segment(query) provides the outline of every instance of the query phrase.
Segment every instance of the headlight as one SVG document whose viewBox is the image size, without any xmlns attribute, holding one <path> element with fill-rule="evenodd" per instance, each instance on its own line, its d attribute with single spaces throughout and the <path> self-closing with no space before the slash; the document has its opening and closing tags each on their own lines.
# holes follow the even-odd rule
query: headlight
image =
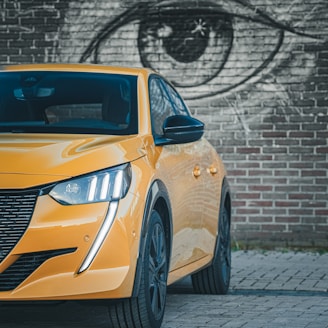
<svg viewBox="0 0 328 328">
<path fill-rule="evenodd" d="M 73 205 L 100 202 L 107 202 L 121 199 L 125 196 L 129 188 L 131 180 L 131 169 L 130 164 L 125 164 L 120 166 L 97 172 L 81 177 L 65 181 L 58 184 L 50 191 L 49 195 L 58 202 L 65 205 Z"/>
</svg>

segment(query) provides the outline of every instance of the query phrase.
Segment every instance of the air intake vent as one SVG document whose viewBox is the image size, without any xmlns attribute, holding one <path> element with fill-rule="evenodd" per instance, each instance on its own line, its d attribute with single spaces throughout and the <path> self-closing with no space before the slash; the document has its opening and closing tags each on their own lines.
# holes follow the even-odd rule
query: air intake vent
<svg viewBox="0 0 328 328">
<path fill-rule="evenodd" d="M 77 248 L 70 248 L 66 249 L 47 251 L 39 252 L 24 254 L 12 265 L 0 274 L 0 291 L 7 291 L 15 289 L 22 282 L 31 274 L 43 263 L 47 260 L 53 257 L 65 254 L 74 252 Z"/>
<path fill-rule="evenodd" d="M 37 190 L 19 192 L 0 192 L 0 263 L 5 258 L 21 238 L 28 226 L 32 216 L 39 191 Z"/>
</svg>

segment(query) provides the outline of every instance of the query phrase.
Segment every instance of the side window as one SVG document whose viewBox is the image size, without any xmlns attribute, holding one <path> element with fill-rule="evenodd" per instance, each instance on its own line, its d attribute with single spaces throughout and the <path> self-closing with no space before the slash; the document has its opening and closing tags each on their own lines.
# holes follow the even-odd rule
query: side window
<svg viewBox="0 0 328 328">
<path fill-rule="evenodd" d="M 170 100 L 167 93 L 164 89 L 160 79 L 156 78 L 152 78 L 149 85 L 150 103 L 151 109 L 152 129 L 155 135 L 160 136 L 164 133 L 162 128 L 165 119 L 170 116 L 175 115 L 175 112 L 173 108 Z"/>
<path fill-rule="evenodd" d="M 163 81 L 163 82 L 168 93 L 174 105 L 175 113 L 177 115 L 189 115 L 189 111 L 187 108 L 187 107 L 182 99 L 175 89 L 174 89 L 168 84 Z"/>
</svg>

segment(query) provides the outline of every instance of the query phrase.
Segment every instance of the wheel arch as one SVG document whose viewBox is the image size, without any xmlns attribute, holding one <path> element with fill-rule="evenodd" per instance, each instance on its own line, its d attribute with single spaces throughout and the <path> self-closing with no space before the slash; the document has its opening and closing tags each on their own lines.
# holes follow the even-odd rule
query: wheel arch
<svg viewBox="0 0 328 328">
<path fill-rule="evenodd" d="M 229 209 L 230 219 L 230 225 L 231 223 L 231 213 L 232 207 L 231 209 L 232 203 L 232 199 L 230 187 L 229 183 L 226 177 L 225 176 L 222 182 L 222 188 L 220 205 L 221 207 L 221 202 L 224 202 L 224 206 L 227 206 L 228 211 Z M 224 197 L 226 198 L 223 198 Z"/>
<path fill-rule="evenodd" d="M 226 177 L 224 177 L 222 181 L 221 196 L 220 201 L 220 205 L 218 222 L 217 231 L 217 235 L 214 252 L 215 252 L 218 246 L 219 229 L 221 214 L 223 207 L 226 207 L 228 211 L 229 215 L 229 231 L 231 230 L 232 208 L 231 209 L 232 204 L 232 200 L 230 186 L 228 181 Z"/>
<path fill-rule="evenodd" d="M 148 229 L 151 212 L 153 209 L 158 212 L 162 220 L 165 231 L 167 249 L 168 259 L 168 263 L 171 256 L 172 246 L 173 231 L 172 222 L 172 213 L 170 201 L 168 193 L 166 188 L 163 182 L 159 180 L 155 180 L 149 189 L 146 200 L 144 213 L 143 218 L 141 231 L 140 238 L 139 250 L 137 263 L 132 297 L 134 297 L 138 295 L 141 277 L 141 263 L 144 259 L 144 254 L 145 242 Z"/>
<path fill-rule="evenodd" d="M 220 218 L 223 206 L 226 207 L 229 213 L 229 232 L 231 228 L 231 220 L 232 210 L 231 208 L 232 204 L 232 200 L 230 186 L 228 181 L 226 177 L 224 177 L 222 181 L 221 195 L 220 200 L 220 204 L 218 221 L 217 226 L 217 233 L 215 245 L 214 249 L 214 253 L 217 251 L 218 243 L 219 232 Z M 211 262 L 212 264 L 213 260 L 213 258 Z"/>
</svg>

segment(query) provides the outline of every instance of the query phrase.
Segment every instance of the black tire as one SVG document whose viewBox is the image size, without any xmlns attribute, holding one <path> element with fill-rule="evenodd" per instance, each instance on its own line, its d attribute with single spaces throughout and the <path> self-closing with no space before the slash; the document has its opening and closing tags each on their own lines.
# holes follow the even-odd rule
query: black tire
<svg viewBox="0 0 328 328">
<path fill-rule="evenodd" d="M 141 264 L 142 266 L 142 274 L 138 296 L 123 300 L 119 302 L 111 304 L 109 308 L 110 323 L 112 327 L 119 328 L 134 328 L 138 327 L 147 328 L 160 328 L 164 314 L 167 289 L 168 265 L 168 258 L 165 233 L 163 223 L 159 214 L 156 210 L 152 210 L 146 237 L 144 260 Z"/>
<path fill-rule="evenodd" d="M 195 292 L 203 294 L 227 294 L 230 285 L 231 267 L 231 242 L 230 235 L 231 213 L 231 207 L 228 184 L 225 181 L 222 188 L 220 211 L 219 212 L 219 226 L 214 255 L 211 265 L 192 275 L 192 284 Z"/>
</svg>

